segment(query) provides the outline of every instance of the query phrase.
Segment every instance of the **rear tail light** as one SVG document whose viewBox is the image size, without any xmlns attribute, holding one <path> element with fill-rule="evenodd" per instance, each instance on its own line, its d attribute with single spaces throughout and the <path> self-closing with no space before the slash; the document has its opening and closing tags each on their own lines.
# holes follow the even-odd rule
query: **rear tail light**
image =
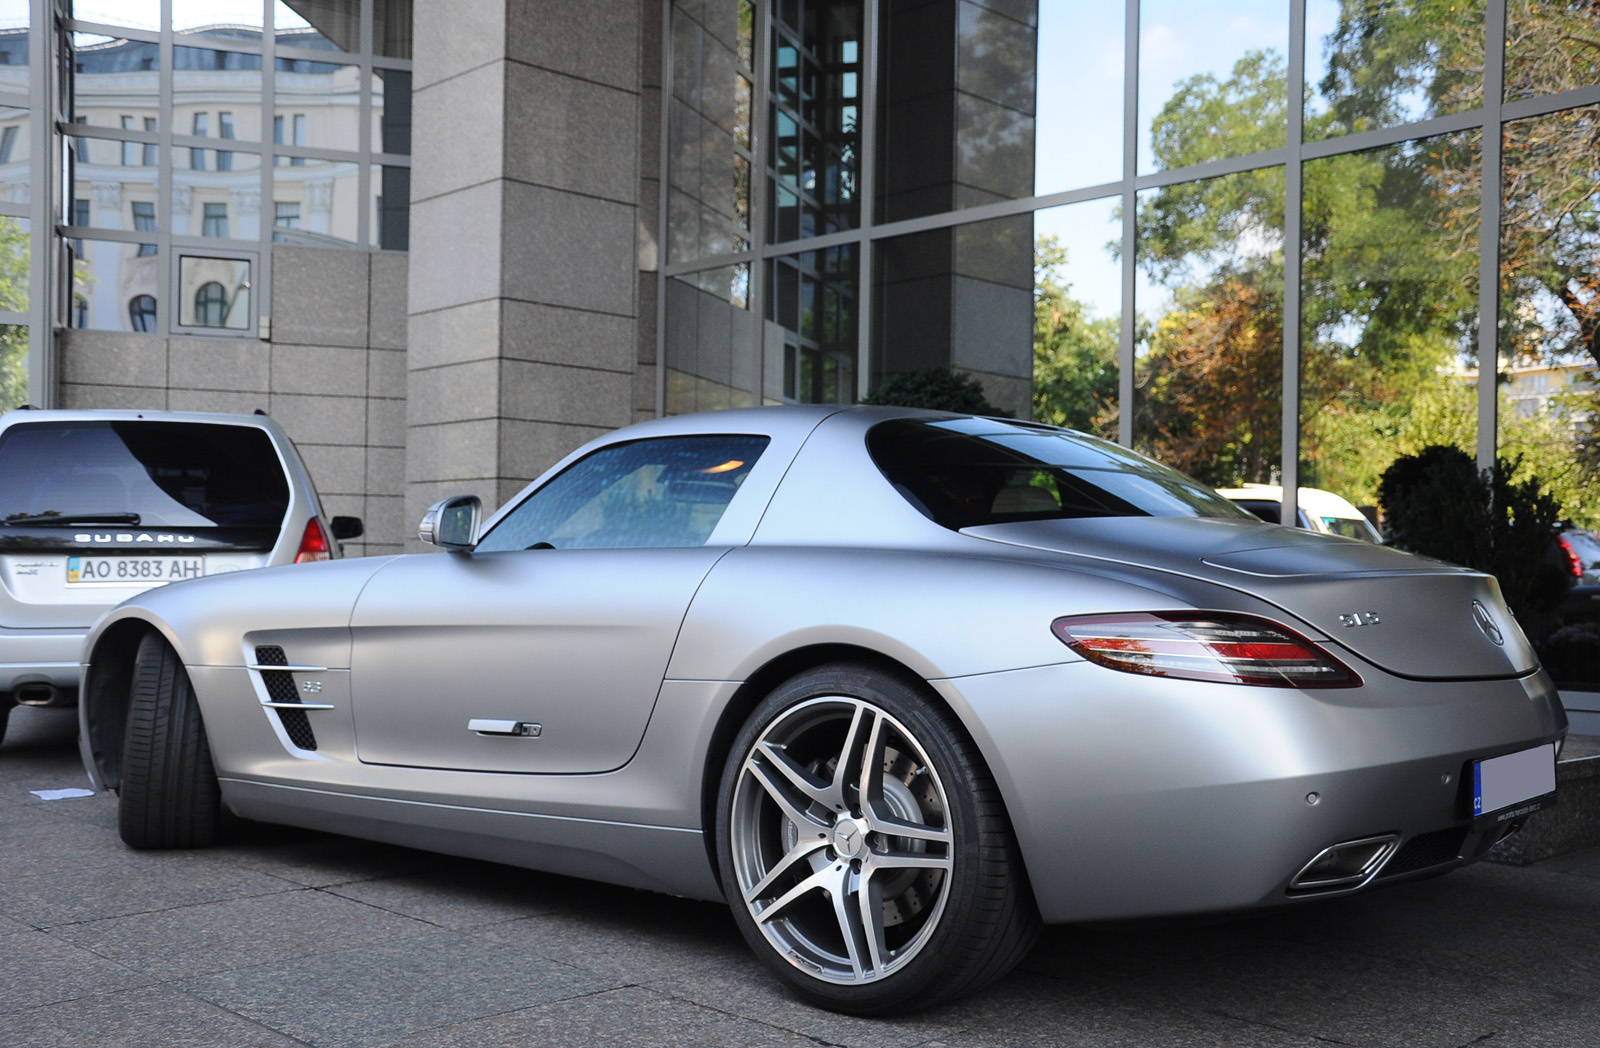
<svg viewBox="0 0 1600 1048">
<path fill-rule="evenodd" d="M 330 544 L 317 518 L 313 517 L 307 523 L 294 563 L 299 564 L 304 563 L 331 560 Z"/>
<path fill-rule="evenodd" d="M 1362 681 L 1354 672 L 1312 642 L 1282 626 L 1252 616 L 1202 612 L 1172 613 L 1164 612 L 1064 617 L 1052 622 L 1052 630 L 1060 640 L 1089 661 L 1114 670 L 1163 677 L 1275 687 L 1310 688 L 1359 687 Z"/>
<path fill-rule="evenodd" d="M 1582 563 L 1573 546 L 1565 536 L 1557 535 L 1557 540 L 1565 556 L 1568 571 L 1575 578 L 1581 579 L 1583 572 Z"/>
</svg>

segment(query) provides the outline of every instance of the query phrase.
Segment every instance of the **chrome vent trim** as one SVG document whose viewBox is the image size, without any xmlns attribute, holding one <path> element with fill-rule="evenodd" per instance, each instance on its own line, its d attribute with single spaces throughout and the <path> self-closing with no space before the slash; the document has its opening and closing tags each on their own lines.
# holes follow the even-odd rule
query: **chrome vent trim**
<svg viewBox="0 0 1600 1048">
<path fill-rule="evenodd" d="M 291 666 L 283 649 L 276 645 L 263 645 L 255 648 L 256 665 L 250 667 L 259 673 L 270 700 L 270 707 L 274 709 L 291 743 L 300 750 L 313 751 L 317 750 L 317 741 L 305 709 L 294 708 L 302 705 L 291 670 L 318 668 Z M 318 708 L 329 708 L 319 703 Z"/>
</svg>

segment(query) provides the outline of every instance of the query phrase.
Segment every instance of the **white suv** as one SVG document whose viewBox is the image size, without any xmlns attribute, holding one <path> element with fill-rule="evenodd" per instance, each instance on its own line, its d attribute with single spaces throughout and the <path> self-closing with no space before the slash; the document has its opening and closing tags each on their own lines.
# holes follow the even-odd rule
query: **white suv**
<svg viewBox="0 0 1600 1048">
<path fill-rule="evenodd" d="M 314 485 L 292 442 L 268 416 L 125 410 L 23 410 L 0 415 L 0 739 L 12 705 L 69 706 L 76 702 L 82 640 L 92 625 L 111 607 L 151 586 L 256 567 L 328 559 L 339 554 L 338 540 L 362 534 L 359 517 L 324 517 Z"/>
</svg>

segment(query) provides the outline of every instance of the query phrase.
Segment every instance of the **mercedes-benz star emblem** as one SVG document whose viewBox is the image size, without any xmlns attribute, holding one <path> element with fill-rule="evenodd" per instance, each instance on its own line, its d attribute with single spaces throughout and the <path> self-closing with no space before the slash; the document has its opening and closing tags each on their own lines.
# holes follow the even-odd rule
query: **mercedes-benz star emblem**
<svg viewBox="0 0 1600 1048">
<path fill-rule="evenodd" d="M 1504 635 L 1485 606 L 1475 599 L 1472 603 L 1473 616 L 1479 628 L 1491 642 L 1498 646 L 1504 646 Z"/>
</svg>

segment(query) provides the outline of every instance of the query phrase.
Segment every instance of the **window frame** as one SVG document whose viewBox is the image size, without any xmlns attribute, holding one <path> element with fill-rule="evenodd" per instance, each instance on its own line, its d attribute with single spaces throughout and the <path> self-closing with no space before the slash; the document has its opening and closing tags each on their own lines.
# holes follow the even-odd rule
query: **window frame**
<svg viewBox="0 0 1600 1048">
<path fill-rule="evenodd" d="M 170 284 L 176 305 L 167 327 L 174 334 L 202 335 L 211 338 L 258 338 L 261 313 L 261 297 L 257 290 L 261 267 L 259 254 L 248 250 L 213 249 L 209 244 L 202 247 L 175 247 L 169 271 Z M 212 326 L 195 322 L 199 319 L 196 297 L 208 280 L 196 278 L 186 296 L 184 278 L 186 265 L 218 261 L 228 263 L 243 263 L 247 267 L 242 287 L 250 296 L 239 326 Z M 225 323 L 232 311 L 228 309 L 223 318 Z M 189 312 L 195 313 L 193 319 L 185 319 Z"/>
</svg>

